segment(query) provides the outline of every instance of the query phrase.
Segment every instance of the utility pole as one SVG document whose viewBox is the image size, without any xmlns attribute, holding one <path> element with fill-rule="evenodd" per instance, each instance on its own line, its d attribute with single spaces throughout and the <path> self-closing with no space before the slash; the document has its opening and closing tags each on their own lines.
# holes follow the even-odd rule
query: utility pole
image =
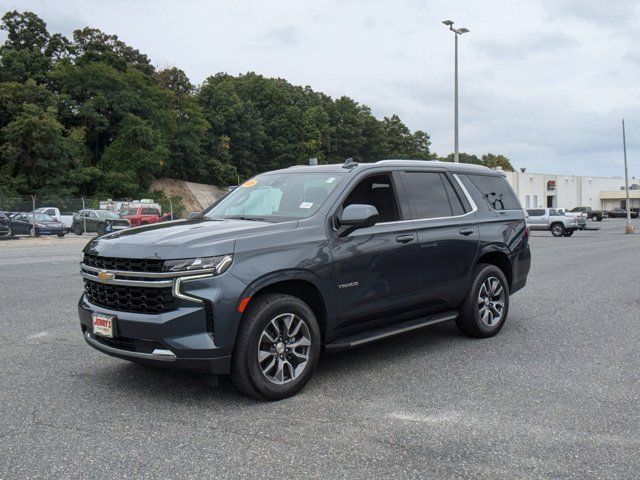
<svg viewBox="0 0 640 480">
<path fill-rule="evenodd" d="M 454 78 L 455 76 L 454 85 L 454 162 L 459 163 L 459 138 L 458 91 L 458 36 L 471 31 L 465 27 L 456 29 L 452 27 L 454 23 L 452 20 L 444 20 L 442 23 L 449 27 L 450 31 L 454 32 L 455 42 L 455 57 Z"/>
<path fill-rule="evenodd" d="M 628 178 L 627 155 L 626 147 L 626 143 L 625 122 L 623 117 L 622 122 L 623 150 L 624 156 L 625 183 L 626 203 L 627 225 L 626 223 L 625 232 L 627 234 L 631 234 L 634 232 L 634 228 L 631 222 L 629 189 Z"/>
</svg>

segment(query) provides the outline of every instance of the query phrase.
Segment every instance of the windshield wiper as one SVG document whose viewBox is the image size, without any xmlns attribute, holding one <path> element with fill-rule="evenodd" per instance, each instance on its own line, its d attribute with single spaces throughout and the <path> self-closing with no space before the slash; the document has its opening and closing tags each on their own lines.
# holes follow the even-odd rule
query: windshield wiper
<svg viewBox="0 0 640 480">
<path fill-rule="evenodd" d="M 269 222 L 269 220 L 263 217 L 251 216 L 231 215 L 226 215 L 222 218 L 227 219 L 236 219 L 252 221 Z"/>
</svg>

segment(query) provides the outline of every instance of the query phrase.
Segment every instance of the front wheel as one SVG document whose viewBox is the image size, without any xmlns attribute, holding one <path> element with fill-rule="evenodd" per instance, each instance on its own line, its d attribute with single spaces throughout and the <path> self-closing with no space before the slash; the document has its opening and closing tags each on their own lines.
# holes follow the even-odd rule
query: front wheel
<svg viewBox="0 0 640 480">
<path fill-rule="evenodd" d="M 508 314 L 509 306 L 509 287 L 505 276 L 501 269 L 494 265 L 488 264 L 478 264 L 474 271 L 474 279 L 467 297 L 456 320 L 459 330 L 472 337 L 487 338 L 496 335 L 504 325 Z"/>
<path fill-rule="evenodd" d="M 598 215 L 594 214 L 595 215 L 592 215 L 591 219 L 593 222 L 600 221 L 600 217 Z"/>
<path fill-rule="evenodd" d="M 564 227 L 561 223 L 556 223 L 551 226 L 551 232 L 554 237 L 560 237 L 564 235 L 565 231 Z"/>
<path fill-rule="evenodd" d="M 239 390 L 248 395 L 269 400 L 278 400 L 292 396 L 302 389 L 310 378 L 317 364 L 320 352 L 321 334 L 315 315 L 308 305 L 297 297 L 281 294 L 266 294 L 252 301 L 242 319 L 233 356 L 231 374 L 232 381 Z"/>
<path fill-rule="evenodd" d="M 107 232 L 107 230 L 106 225 L 102 224 L 100 224 L 97 229 L 97 232 L 99 236 L 105 235 Z"/>
<path fill-rule="evenodd" d="M 65 235 L 65 234 L 63 231 L 62 233 L 58 233 L 57 235 L 59 238 L 63 238 Z"/>
<path fill-rule="evenodd" d="M 74 225 L 72 229 L 74 234 L 79 236 L 83 235 L 83 226 L 80 224 L 78 223 Z"/>
</svg>

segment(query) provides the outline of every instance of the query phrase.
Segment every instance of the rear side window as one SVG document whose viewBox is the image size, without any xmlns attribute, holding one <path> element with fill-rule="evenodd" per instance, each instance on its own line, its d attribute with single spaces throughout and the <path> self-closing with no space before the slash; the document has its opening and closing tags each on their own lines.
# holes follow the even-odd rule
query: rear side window
<svg viewBox="0 0 640 480">
<path fill-rule="evenodd" d="M 456 215 L 460 215 L 464 213 L 464 209 L 455 191 L 446 177 L 442 174 L 434 172 L 422 172 L 410 171 L 404 173 L 405 184 L 409 206 L 411 211 L 412 218 L 417 219 L 445 217 Z"/>
<path fill-rule="evenodd" d="M 147 215 L 159 215 L 159 211 L 157 209 L 149 208 L 146 208 L 142 209 L 142 214 Z"/>
<path fill-rule="evenodd" d="M 520 210 L 521 207 L 513 191 L 505 178 L 500 176 L 481 175 L 469 174 L 467 176 L 472 183 L 476 186 L 493 209 L 498 210 Z"/>
<path fill-rule="evenodd" d="M 526 211 L 531 216 L 544 216 L 545 212 L 545 210 L 541 209 L 530 209 Z"/>
</svg>

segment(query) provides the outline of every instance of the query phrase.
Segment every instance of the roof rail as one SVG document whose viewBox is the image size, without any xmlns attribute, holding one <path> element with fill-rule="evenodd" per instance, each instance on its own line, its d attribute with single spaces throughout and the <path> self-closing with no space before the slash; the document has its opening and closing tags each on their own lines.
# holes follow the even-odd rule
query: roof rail
<svg viewBox="0 0 640 480">
<path fill-rule="evenodd" d="M 343 162 L 342 168 L 349 169 L 351 169 L 358 166 L 358 163 L 353 160 L 353 158 L 347 158 L 344 163 Z"/>
</svg>

